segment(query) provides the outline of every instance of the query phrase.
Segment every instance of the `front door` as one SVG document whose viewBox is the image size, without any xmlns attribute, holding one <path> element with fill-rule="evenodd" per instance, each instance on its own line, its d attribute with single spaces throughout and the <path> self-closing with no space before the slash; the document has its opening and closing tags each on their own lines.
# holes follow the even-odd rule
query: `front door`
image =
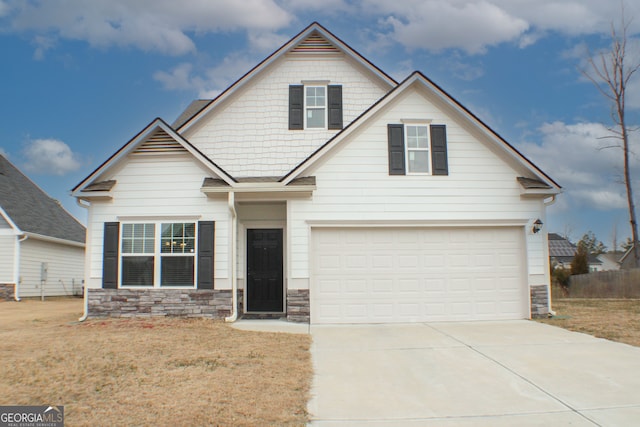
<svg viewBox="0 0 640 427">
<path fill-rule="evenodd" d="M 283 229 L 247 229 L 247 307 L 246 312 L 283 312 Z"/>
</svg>

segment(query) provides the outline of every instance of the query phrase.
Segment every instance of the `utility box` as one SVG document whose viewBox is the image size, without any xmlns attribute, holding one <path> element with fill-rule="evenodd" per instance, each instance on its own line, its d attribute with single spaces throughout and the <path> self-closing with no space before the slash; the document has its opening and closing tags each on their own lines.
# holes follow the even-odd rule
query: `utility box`
<svg viewBox="0 0 640 427">
<path fill-rule="evenodd" d="M 48 263 L 44 262 L 42 263 L 41 264 L 41 275 L 40 279 L 42 283 L 43 282 L 47 281 L 48 271 Z"/>
</svg>

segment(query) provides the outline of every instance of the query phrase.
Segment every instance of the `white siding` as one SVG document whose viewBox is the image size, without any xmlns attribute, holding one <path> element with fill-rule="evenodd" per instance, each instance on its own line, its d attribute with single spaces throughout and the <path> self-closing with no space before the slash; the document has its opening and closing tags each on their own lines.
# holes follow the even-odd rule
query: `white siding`
<svg viewBox="0 0 640 427">
<path fill-rule="evenodd" d="M 44 296 L 57 296 L 81 294 L 84 271 L 84 248 L 66 245 L 30 238 L 20 244 L 20 286 L 19 291 L 20 297 L 41 297 L 41 269 L 42 263 L 47 263 L 48 269 L 47 279 L 44 285 Z"/>
<path fill-rule="evenodd" d="M 14 283 L 15 279 L 14 271 L 15 265 L 15 254 L 16 236 L 12 235 L 0 234 L 0 283 L 5 284 Z"/>
<path fill-rule="evenodd" d="M 5 220 L 5 218 L 0 215 L 0 230 L 5 229 L 10 229 L 11 227 L 9 223 Z"/>
<path fill-rule="evenodd" d="M 283 175 L 307 157 L 318 147 L 339 131 L 333 130 L 288 130 L 288 93 L 290 84 L 300 84 L 304 81 L 320 80 L 343 86 L 343 119 L 346 126 L 386 93 L 363 69 L 342 55 L 329 56 L 305 55 L 287 55 L 266 69 L 258 76 L 223 105 L 198 129 L 189 129 L 185 134 L 187 139 L 233 176 L 276 176 Z"/>
<path fill-rule="evenodd" d="M 400 223 L 409 221 L 432 222 L 471 222 L 496 221 L 525 223 L 540 218 L 544 221 L 544 207 L 539 199 L 525 199 L 520 196 L 520 187 L 515 178 L 525 173 L 499 154 L 449 117 L 417 91 L 409 92 L 380 112 L 325 159 L 306 174 L 316 176 L 317 188 L 311 200 L 293 200 L 289 204 L 290 254 L 291 278 L 309 278 L 309 221 L 383 221 Z M 388 176 L 387 123 L 402 123 L 402 119 L 429 119 L 434 124 L 447 124 L 449 176 Z M 531 272 L 544 274 L 544 239 L 535 236 L 527 238 L 527 251 Z M 523 226 L 522 231 L 526 236 L 531 232 Z"/>
<path fill-rule="evenodd" d="M 229 243 L 228 221 L 229 217 L 226 196 L 210 199 L 200 191 L 204 178 L 214 175 L 188 154 L 174 155 L 130 155 L 108 179 L 115 179 L 117 183 L 113 190 L 113 200 L 104 202 L 94 201 L 91 205 L 90 220 L 87 247 L 89 253 L 89 287 L 101 287 L 104 222 L 120 221 L 124 218 L 136 218 L 142 220 L 149 217 L 162 218 L 197 217 L 197 220 L 215 220 L 215 273 L 216 283 L 221 283 L 229 277 L 228 257 L 227 250 Z"/>
</svg>

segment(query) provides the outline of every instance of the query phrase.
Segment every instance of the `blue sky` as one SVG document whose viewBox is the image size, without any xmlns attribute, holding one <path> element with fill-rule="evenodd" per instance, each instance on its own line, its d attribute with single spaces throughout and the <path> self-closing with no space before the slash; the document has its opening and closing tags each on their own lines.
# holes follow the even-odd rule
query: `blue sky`
<svg viewBox="0 0 640 427">
<path fill-rule="evenodd" d="M 608 47 L 610 24 L 620 22 L 620 2 L 613 0 L 362 0 L 257 0 L 235 1 L 197 0 L 170 1 L 148 0 L 0 0 L 0 151 L 83 222 L 87 216 L 69 195 L 68 191 L 157 116 L 171 123 L 193 99 L 213 97 L 312 22 L 316 20 L 399 82 L 414 70 L 422 71 L 496 131 L 564 187 L 564 192 L 549 210 L 548 229 L 578 239 L 589 229 L 610 247 L 615 228 L 619 244 L 630 235 L 622 175 L 621 150 L 602 148 L 612 142 L 602 138 L 611 124 L 609 103 L 581 73 L 589 54 Z M 628 29 L 633 49 L 630 59 L 640 59 L 640 0 L 625 0 L 625 16 L 634 18 Z M 631 126 L 640 125 L 640 76 L 629 86 L 628 117 Z M 640 206 L 640 136 L 632 135 L 636 153 L 632 161 L 636 192 L 636 204 Z"/>
</svg>

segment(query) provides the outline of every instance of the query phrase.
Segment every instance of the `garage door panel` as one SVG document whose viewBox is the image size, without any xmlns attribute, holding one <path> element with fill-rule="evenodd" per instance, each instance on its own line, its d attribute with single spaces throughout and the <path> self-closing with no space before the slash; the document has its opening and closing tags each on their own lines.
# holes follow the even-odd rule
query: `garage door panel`
<svg viewBox="0 0 640 427">
<path fill-rule="evenodd" d="M 311 319 L 313 323 L 366 323 L 385 322 L 510 319 L 526 318 L 529 314 L 524 259 L 524 236 L 520 228 L 468 229 L 453 228 L 449 229 L 366 229 L 312 229 L 312 250 Z"/>
</svg>

